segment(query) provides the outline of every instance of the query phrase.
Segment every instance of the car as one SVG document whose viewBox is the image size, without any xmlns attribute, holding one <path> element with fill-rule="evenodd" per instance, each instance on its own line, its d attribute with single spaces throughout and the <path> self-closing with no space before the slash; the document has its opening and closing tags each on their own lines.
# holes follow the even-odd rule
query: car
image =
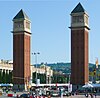
<svg viewBox="0 0 100 98">
<path fill-rule="evenodd" d="M 54 97 L 59 97 L 60 96 L 60 92 L 56 90 L 52 90 L 54 91 L 51 91 L 51 96 Z"/>
<path fill-rule="evenodd" d="M 67 91 L 63 91 L 63 95 L 66 96 L 71 96 L 71 93 Z"/>
<path fill-rule="evenodd" d="M 66 96 L 68 92 L 66 90 L 65 92 L 64 90 L 63 95 Z"/>
<path fill-rule="evenodd" d="M 20 95 L 20 98 L 30 98 L 30 95 L 28 94 L 24 94 Z"/>
</svg>

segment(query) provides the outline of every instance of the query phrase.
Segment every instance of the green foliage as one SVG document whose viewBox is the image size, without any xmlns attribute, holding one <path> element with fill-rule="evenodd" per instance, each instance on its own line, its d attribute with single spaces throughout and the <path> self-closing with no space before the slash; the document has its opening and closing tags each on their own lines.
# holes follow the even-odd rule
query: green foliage
<svg viewBox="0 0 100 98">
<path fill-rule="evenodd" d="M 2 78 L 2 83 L 5 83 L 5 71 L 3 69 Z"/>
<path fill-rule="evenodd" d="M 35 82 L 36 79 L 35 80 L 36 77 L 36 72 L 32 73 L 32 83 L 36 83 L 36 80 Z"/>
<path fill-rule="evenodd" d="M 0 83 L 2 83 L 2 70 L 0 70 Z"/>
<path fill-rule="evenodd" d="M 8 72 L 4 70 L 3 69 L 3 73 L 2 70 L 0 70 L 0 83 L 12 83 L 12 72 Z"/>
<path fill-rule="evenodd" d="M 12 74 L 13 75 L 12 71 L 10 71 L 8 76 L 9 78 L 9 79 L 8 83 L 12 83 L 12 76 L 13 78 Z"/>
<path fill-rule="evenodd" d="M 66 77 L 63 75 L 59 75 L 55 74 L 52 78 L 52 83 L 66 83 L 67 81 L 67 77 Z"/>
<path fill-rule="evenodd" d="M 41 79 L 40 80 L 41 85 L 42 83 L 46 83 L 46 74 L 43 74 L 37 73 L 37 79 Z M 35 71 L 32 75 L 32 82 L 35 83 L 36 83 L 36 73 Z"/>
</svg>

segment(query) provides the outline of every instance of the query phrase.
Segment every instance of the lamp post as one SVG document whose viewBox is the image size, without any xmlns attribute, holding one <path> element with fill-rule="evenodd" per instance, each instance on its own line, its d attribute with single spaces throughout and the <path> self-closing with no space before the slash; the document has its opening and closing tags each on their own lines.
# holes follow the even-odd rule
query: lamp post
<svg viewBox="0 0 100 98">
<path fill-rule="evenodd" d="M 32 73 L 33 75 L 32 66 L 31 69 L 31 73 L 30 80 L 30 84 L 31 86 L 33 81 L 32 80 Z M 32 54 L 31 60 L 31 64 L 33 67 L 33 57 L 34 53 L 30 53 Z"/>
<path fill-rule="evenodd" d="M 70 72 L 69 74 L 69 85 L 70 83 Z"/>
<path fill-rule="evenodd" d="M 39 52 L 35 52 L 34 55 L 35 55 L 35 59 L 36 69 L 36 87 L 37 85 L 37 55 L 41 54 Z"/>
<path fill-rule="evenodd" d="M 95 84 L 97 79 L 97 75 L 98 63 L 98 58 L 96 58 L 95 65 L 95 67 L 93 71 L 94 79 L 93 83 L 94 82 Z"/>
</svg>

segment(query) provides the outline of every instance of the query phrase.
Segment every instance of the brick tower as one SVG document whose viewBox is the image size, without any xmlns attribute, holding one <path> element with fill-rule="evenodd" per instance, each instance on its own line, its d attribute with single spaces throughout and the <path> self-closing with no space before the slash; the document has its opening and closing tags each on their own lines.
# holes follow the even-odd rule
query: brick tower
<svg viewBox="0 0 100 98">
<path fill-rule="evenodd" d="M 89 30 L 88 19 L 89 16 L 88 15 L 80 3 L 74 8 L 74 9 L 71 13 L 71 28 L 70 26 L 71 32 L 71 83 L 76 86 L 73 86 L 78 88 L 81 84 L 81 86 L 88 82 L 88 77 L 89 79 L 88 73 L 89 75 L 88 62 L 88 34 Z"/>
<path fill-rule="evenodd" d="M 28 17 L 23 11 L 24 10 L 20 10 L 18 14 L 13 18 L 13 79 L 14 89 L 22 89 L 27 90 L 28 84 L 29 86 L 30 74 L 30 41 L 31 37 L 30 28 L 30 21 Z"/>
</svg>

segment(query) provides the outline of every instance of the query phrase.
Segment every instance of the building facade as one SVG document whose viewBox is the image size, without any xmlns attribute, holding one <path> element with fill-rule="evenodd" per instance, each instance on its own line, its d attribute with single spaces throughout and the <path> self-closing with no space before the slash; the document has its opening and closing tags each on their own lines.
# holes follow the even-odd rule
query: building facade
<svg viewBox="0 0 100 98">
<path fill-rule="evenodd" d="M 0 84 L 9 84 L 7 83 L 12 84 L 13 80 L 12 82 L 13 78 L 13 61 L 9 60 L 2 60 L 4 59 L 0 60 Z M 51 77 L 53 77 L 53 70 L 51 69 L 52 68 L 46 65 L 43 64 L 37 68 L 36 69 L 35 65 L 30 65 L 30 70 L 31 74 L 30 85 L 35 85 L 36 83 L 37 82 L 32 82 L 32 80 L 35 80 L 36 76 L 34 78 L 33 73 L 36 73 L 37 71 L 37 74 L 41 75 L 41 76 L 45 74 L 46 77 L 44 78 L 46 78 L 45 81 L 46 84 L 51 84 Z M 40 78 L 38 75 L 38 80 Z M 20 87 L 19 88 L 20 90 Z"/>
<path fill-rule="evenodd" d="M 52 68 L 46 65 L 42 64 L 41 66 L 37 68 L 33 66 L 31 66 L 31 78 L 33 81 L 36 77 L 36 73 L 34 78 L 33 79 L 33 74 L 37 72 L 38 76 L 37 74 L 37 79 L 39 79 L 41 84 L 44 84 L 42 82 L 44 81 L 45 85 L 46 84 L 51 84 L 51 79 L 53 76 L 53 70 L 51 69 Z M 45 75 L 45 77 L 41 79 L 41 77 L 39 75 Z M 33 84 L 35 83 L 34 81 Z M 44 80 L 42 81 L 40 80 Z M 42 76 L 42 77 L 43 77 L 44 76 Z"/>
<path fill-rule="evenodd" d="M 23 10 L 20 10 L 17 15 L 13 18 L 13 81 L 14 87 L 16 90 L 19 86 L 23 89 L 27 89 L 27 87 L 29 83 L 31 73 L 30 70 L 30 46 L 31 34 L 30 21 L 28 17 Z"/>
<path fill-rule="evenodd" d="M 8 60 L 2 60 L 4 59 L 0 60 L 0 84 L 11 84 L 12 82 L 12 78 L 13 66 L 12 61 Z"/>
<path fill-rule="evenodd" d="M 78 85 L 83 85 L 89 81 L 89 75 L 88 60 L 88 36 L 89 30 L 88 17 L 89 17 L 87 13 L 84 9 L 82 5 L 79 3 L 74 9 L 71 13 L 71 28 L 70 26 L 71 32 L 71 82 L 74 86 L 75 84 L 78 89 Z"/>
</svg>

